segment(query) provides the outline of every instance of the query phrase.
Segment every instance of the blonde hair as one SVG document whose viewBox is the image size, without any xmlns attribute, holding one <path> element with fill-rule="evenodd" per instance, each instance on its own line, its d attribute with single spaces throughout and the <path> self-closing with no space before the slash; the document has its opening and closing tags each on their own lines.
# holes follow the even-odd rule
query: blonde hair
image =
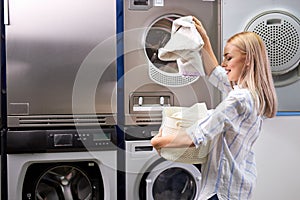
<svg viewBox="0 0 300 200">
<path fill-rule="evenodd" d="M 242 32 L 232 36 L 227 42 L 235 46 L 240 49 L 240 51 L 246 54 L 245 64 L 242 70 L 241 74 L 239 78 L 238 84 L 249 89 L 255 100 L 256 104 L 258 108 L 258 114 L 267 117 L 271 118 L 275 116 L 277 111 L 277 98 L 275 90 L 272 76 L 265 45 L 261 38 L 256 33 L 252 32 Z"/>
</svg>

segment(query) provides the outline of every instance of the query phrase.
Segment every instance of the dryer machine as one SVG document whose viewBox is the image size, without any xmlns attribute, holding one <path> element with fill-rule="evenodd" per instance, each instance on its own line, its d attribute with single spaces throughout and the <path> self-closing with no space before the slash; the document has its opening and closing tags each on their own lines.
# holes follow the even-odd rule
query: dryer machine
<svg viewBox="0 0 300 200">
<path fill-rule="evenodd" d="M 80 0 L 76 1 L 68 0 L 26 0 L 25 3 L 21 1 L 10 1 L 5 11 L 7 21 L 6 30 L 7 82 L 7 97 L 8 127 L 28 128 L 43 127 L 71 126 L 75 123 L 79 125 L 116 125 L 116 66 L 115 62 L 116 56 L 116 1 L 110 0 Z"/>
<path fill-rule="evenodd" d="M 222 25 L 223 47 L 225 44 L 227 39 L 235 33 L 243 31 L 252 31 L 261 36 L 266 45 L 279 103 L 278 111 L 282 111 L 281 114 L 296 114 L 300 113 L 300 95 L 299 91 L 300 83 L 300 13 L 299 9 L 300 3 L 299 1 L 287 0 L 259 0 L 251 1 L 225 0 L 222 3 Z"/>
<path fill-rule="evenodd" d="M 172 22 L 176 19 L 182 16 L 193 15 L 200 19 L 205 26 L 210 36 L 215 53 L 218 57 L 220 51 L 219 47 L 220 41 L 219 6 L 220 2 L 216 0 L 211 1 L 203 0 L 188 0 L 184 1 L 178 0 L 153 1 L 143 0 L 129 0 L 124 2 L 124 93 L 125 125 L 159 124 L 161 121 L 161 111 L 164 106 L 189 106 L 199 102 L 205 102 L 208 108 L 214 107 L 219 101 L 219 92 L 208 83 L 206 78 L 194 76 L 183 76 L 179 73 L 176 61 L 163 61 L 159 59 L 157 53 L 159 48 L 163 47 L 170 39 Z"/>
</svg>

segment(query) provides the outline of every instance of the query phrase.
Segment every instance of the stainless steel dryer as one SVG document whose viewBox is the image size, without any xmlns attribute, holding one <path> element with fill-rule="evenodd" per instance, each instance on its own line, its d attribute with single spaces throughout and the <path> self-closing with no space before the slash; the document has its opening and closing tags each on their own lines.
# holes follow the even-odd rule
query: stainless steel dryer
<svg viewBox="0 0 300 200">
<path fill-rule="evenodd" d="M 7 85 L 8 109 L 8 127 L 47 127 L 60 126 L 87 125 L 116 125 L 116 119 L 116 51 L 116 0 L 42 0 L 26 0 L 24 1 L 9 1 L 5 10 L 6 22 Z"/>
<path fill-rule="evenodd" d="M 163 1 L 153 0 L 128 0 L 124 2 L 124 95 L 125 125 L 156 124 L 161 123 L 161 109 L 165 106 L 189 106 L 199 102 L 205 102 L 208 108 L 214 107 L 220 100 L 219 93 L 207 82 L 206 78 L 189 76 L 183 76 L 178 73 L 178 67 L 175 61 L 164 62 L 159 59 L 157 55 L 157 50 L 165 44 L 170 39 L 171 31 L 172 21 L 182 16 L 191 15 L 195 16 L 201 20 L 205 26 L 210 36 L 215 53 L 219 56 L 220 46 L 219 1 L 217 0 L 210 1 L 204 0 L 188 0 L 184 1 L 178 0 L 167 0 Z"/>
<path fill-rule="evenodd" d="M 252 31 L 258 33 L 262 38 L 266 44 L 274 81 L 278 97 L 279 105 L 278 110 L 283 111 L 278 114 L 300 114 L 300 95 L 299 91 L 300 83 L 300 14 L 299 8 L 300 2 L 291 0 L 257 0 L 253 1 L 225 0 L 222 3 L 222 27 L 223 47 L 229 37 L 238 32 L 245 31 Z"/>
</svg>

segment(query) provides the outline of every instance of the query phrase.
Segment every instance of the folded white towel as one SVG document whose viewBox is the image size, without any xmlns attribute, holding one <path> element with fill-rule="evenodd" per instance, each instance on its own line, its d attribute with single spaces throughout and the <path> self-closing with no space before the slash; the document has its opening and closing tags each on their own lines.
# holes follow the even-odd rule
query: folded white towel
<svg viewBox="0 0 300 200">
<path fill-rule="evenodd" d="M 167 61 L 171 61 L 176 59 L 179 70 L 179 74 L 186 76 L 205 76 L 201 56 L 199 52 L 201 48 L 202 48 L 204 44 L 203 40 L 197 30 L 194 23 L 192 16 L 184 16 L 186 17 L 181 17 L 173 21 L 172 26 L 171 35 L 170 39 L 164 47 L 158 50 L 158 56 L 160 60 Z"/>
</svg>

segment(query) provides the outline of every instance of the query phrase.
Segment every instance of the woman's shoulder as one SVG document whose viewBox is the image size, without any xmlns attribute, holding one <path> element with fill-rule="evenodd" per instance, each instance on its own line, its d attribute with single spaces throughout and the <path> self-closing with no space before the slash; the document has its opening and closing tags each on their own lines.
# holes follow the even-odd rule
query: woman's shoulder
<svg viewBox="0 0 300 200">
<path fill-rule="evenodd" d="M 233 89 L 230 93 L 229 95 L 237 97 L 239 99 L 251 98 L 251 94 L 250 90 L 246 88 L 242 88 L 237 85 L 235 85 L 234 84 Z"/>
<path fill-rule="evenodd" d="M 227 99 L 228 103 L 242 107 L 245 112 L 245 109 L 250 110 L 252 110 L 254 105 L 254 100 L 249 89 L 245 88 L 241 88 L 237 86 L 234 86 L 234 88 L 228 95 Z"/>
</svg>

